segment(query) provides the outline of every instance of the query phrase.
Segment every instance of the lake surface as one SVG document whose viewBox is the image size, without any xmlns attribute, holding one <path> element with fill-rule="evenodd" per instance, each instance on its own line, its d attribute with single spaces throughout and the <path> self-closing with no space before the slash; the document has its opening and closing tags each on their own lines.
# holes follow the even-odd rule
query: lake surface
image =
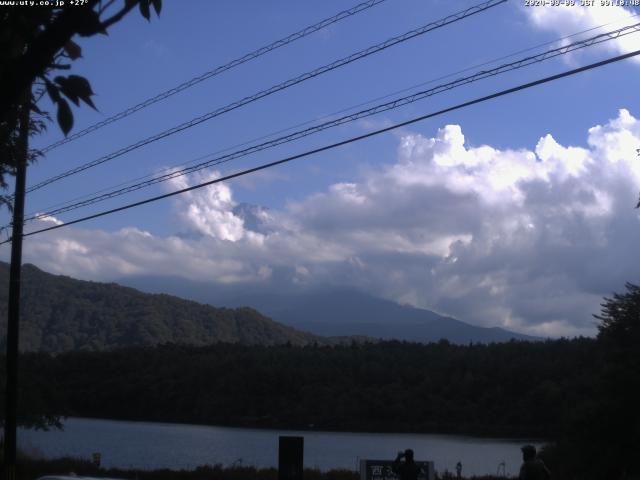
<svg viewBox="0 0 640 480">
<path fill-rule="evenodd" d="M 540 446 L 539 442 L 523 440 L 478 438 L 452 435 L 418 434 L 383 434 L 249 429 L 193 425 L 119 421 L 79 418 L 68 418 L 64 423 L 64 430 L 47 432 L 24 430 L 18 431 L 18 444 L 28 451 L 48 457 L 72 456 L 90 459 L 92 452 L 101 452 L 103 467 L 154 469 L 158 468 L 191 469 L 199 465 L 220 463 L 227 466 L 235 464 L 274 468 L 277 464 L 278 435 L 299 435 L 304 437 L 304 467 L 325 470 L 340 468 L 357 470 L 360 459 L 393 459 L 397 451 L 414 448 L 416 460 L 433 460 L 437 471 L 455 471 L 455 465 L 460 460 L 465 475 L 495 474 L 500 463 L 504 461 L 507 474 L 516 475 L 521 461 L 520 446 L 528 442 Z"/>
</svg>

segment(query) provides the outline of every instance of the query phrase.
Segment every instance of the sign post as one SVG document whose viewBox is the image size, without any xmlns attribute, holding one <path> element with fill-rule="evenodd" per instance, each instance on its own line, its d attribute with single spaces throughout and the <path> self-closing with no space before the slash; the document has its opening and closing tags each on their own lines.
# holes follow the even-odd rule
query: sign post
<svg viewBox="0 0 640 480">
<path fill-rule="evenodd" d="M 376 460 L 362 459 L 360 462 L 360 480 L 398 480 L 398 476 L 392 470 L 393 461 L 387 460 Z M 435 480 L 434 461 L 414 461 L 420 468 L 419 480 Z"/>
<path fill-rule="evenodd" d="M 303 474 L 304 437 L 294 436 L 279 436 L 278 480 L 303 480 Z"/>
</svg>

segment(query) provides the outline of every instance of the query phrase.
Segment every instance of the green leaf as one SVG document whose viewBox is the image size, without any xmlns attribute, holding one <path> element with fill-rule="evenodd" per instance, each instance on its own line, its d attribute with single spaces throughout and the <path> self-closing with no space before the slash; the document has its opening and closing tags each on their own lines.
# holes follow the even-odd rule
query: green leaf
<svg viewBox="0 0 640 480">
<path fill-rule="evenodd" d="M 160 14 L 162 7 L 162 0 L 152 0 L 153 6 L 155 10 L 158 17 L 160 16 Z"/>
<path fill-rule="evenodd" d="M 82 57 L 82 52 L 81 48 L 78 44 L 71 40 L 70 40 L 63 46 L 64 50 L 67 54 L 72 60 L 75 60 Z"/>
<path fill-rule="evenodd" d="M 150 21 L 150 0 L 140 0 L 139 7 L 141 13 L 143 17 Z"/>
<path fill-rule="evenodd" d="M 97 110 L 90 97 L 95 94 L 94 93 L 89 82 L 86 78 L 76 75 L 71 75 L 66 78 L 66 86 L 72 93 L 75 97 L 80 99 L 90 106 L 94 109 Z M 66 92 L 63 93 L 68 96 Z"/>
<path fill-rule="evenodd" d="M 60 87 L 60 91 L 68 98 L 77 106 L 79 106 L 79 96 L 74 90 L 68 83 L 68 79 L 61 76 L 57 76 L 54 80 Z"/>
<path fill-rule="evenodd" d="M 67 101 L 61 98 L 60 98 L 58 102 L 58 106 L 57 117 L 58 123 L 63 132 L 66 137 L 73 127 L 73 115 L 70 107 Z"/>
<path fill-rule="evenodd" d="M 45 77 L 45 84 L 47 91 L 48 94 L 50 98 L 53 103 L 57 103 L 60 99 L 59 89 L 52 83 L 47 79 Z"/>
<path fill-rule="evenodd" d="M 74 75 L 69 75 L 67 78 L 67 83 L 73 86 L 77 91 L 80 97 L 93 95 L 94 93 L 88 80 L 82 76 Z"/>
<path fill-rule="evenodd" d="M 77 29 L 78 34 L 83 37 L 87 37 L 95 35 L 97 33 L 101 33 L 107 36 L 107 33 L 103 26 L 98 13 L 93 10 L 87 9 L 82 20 Z"/>
</svg>

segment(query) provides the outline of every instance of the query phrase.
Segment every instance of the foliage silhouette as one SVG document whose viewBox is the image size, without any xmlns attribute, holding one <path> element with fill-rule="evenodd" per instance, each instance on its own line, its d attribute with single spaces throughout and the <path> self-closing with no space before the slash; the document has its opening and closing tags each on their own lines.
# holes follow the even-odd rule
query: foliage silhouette
<svg viewBox="0 0 640 480">
<path fill-rule="evenodd" d="M 73 115 L 69 101 L 79 106 L 81 101 L 95 109 L 92 99 L 93 92 L 88 80 L 78 75 L 58 75 L 52 78 L 54 72 L 71 70 L 71 62 L 82 57 L 82 48 L 73 40 L 73 36 L 89 37 L 99 34 L 107 34 L 107 29 L 119 21 L 137 6 L 145 19 L 150 20 L 150 6 L 159 16 L 162 5 L 161 0 L 123 0 L 119 3 L 113 1 L 87 0 L 84 5 L 48 6 L 11 7 L 0 9 L 0 110 L 0 188 L 6 188 L 5 174 L 14 175 L 18 159 L 17 152 L 17 137 L 18 119 L 21 109 L 27 108 L 31 111 L 32 133 L 42 132 L 50 118 L 49 113 L 38 108 L 38 103 L 46 93 L 56 108 L 56 121 L 66 136 L 73 127 Z M 38 156 L 38 152 L 31 152 L 28 161 L 32 161 Z M 119 8 L 110 15 L 105 13 L 115 5 Z M 10 198 L 2 197 L 3 203 L 11 207 Z"/>
<path fill-rule="evenodd" d="M 597 368 L 593 373 L 592 385 L 569 420 L 565 433 L 556 444 L 546 450 L 552 472 L 587 480 L 605 478 L 614 480 L 640 477 L 640 468 L 637 461 L 637 453 L 640 449 L 640 351 L 640 287 L 628 282 L 625 293 L 617 293 L 603 301 L 601 315 L 594 315 L 600 321 L 599 330 L 594 352 Z"/>
<path fill-rule="evenodd" d="M 58 395 L 38 400 L 52 411 L 62 415 L 139 420 L 282 428 L 313 428 L 325 430 L 434 432 L 555 438 L 561 434 L 564 421 L 583 402 L 595 369 L 595 342 L 592 338 L 531 343 L 515 342 L 501 344 L 457 346 L 444 342 L 426 345 L 401 342 L 331 346 L 253 346 L 222 343 L 205 347 L 169 345 L 143 348 L 135 347 L 107 352 L 70 352 L 53 356 L 43 353 L 23 355 L 23 376 L 31 378 L 33 385 L 43 384 Z M 38 399 L 39 392 L 33 391 L 29 393 Z"/>
</svg>

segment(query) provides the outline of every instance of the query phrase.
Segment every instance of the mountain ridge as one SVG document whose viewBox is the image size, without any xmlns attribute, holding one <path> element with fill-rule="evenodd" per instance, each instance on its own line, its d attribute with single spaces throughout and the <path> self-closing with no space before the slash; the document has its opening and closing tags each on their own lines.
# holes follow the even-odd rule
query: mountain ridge
<svg viewBox="0 0 640 480">
<path fill-rule="evenodd" d="M 539 341 L 544 339 L 506 330 L 499 327 L 481 327 L 472 325 L 457 319 L 427 310 L 399 304 L 347 287 L 326 287 L 318 289 L 299 288 L 293 291 L 271 291 L 257 287 L 245 287 L 240 295 L 228 287 L 213 288 L 205 283 L 171 277 L 141 277 L 122 278 L 120 282 L 147 292 L 167 292 L 200 302 L 230 307 L 251 306 L 278 322 L 289 326 L 323 336 L 366 336 L 377 339 L 414 341 L 425 343 L 438 341 L 443 338 L 454 343 L 463 344 L 471 342 L 487 343 L 513 340 Z"/>
<path fill-rule="evenodd" d="M 202 346 L 220 342 L 239 343 L 250 345 L 273 345 L 289 343 L 293 345 L 324 344 L 335 341 L 279 324 L 255 310 L 247 307 L 235 309 L 219 308 L 165 294 L 149 294 L 118 284 L 79 280 L 66 276 L 49 274 L 30 264 L 24 264 L 22 270 L 21 321 L 20 348 L 24 351 L 43 351 L 57 353 L 72 350 L 105 350 L 130 346 L 149 346 L 168 343 Z M 0 261 L 0 328 L 6 331 L 9 264 Z M 2 335 L 3 345 L 6 338 Z"/>
<path fill-rule="evenodd" d="M 24 264 L 23 269 L 22 313 L 20 347 L 24 351 L 43 351 L 57 353 L 72 350 L 104 350 L 132 346 L 150 346 L 167 343 L 201 346 L 222 342 L 261 345 L 291 344 L 296 345 L 328 345 L 353 341 L 397 340 L 427 343 L 445 340 L 458 344 L 504 342 L 512 339 L 534 341 L 540 339 L 497 328 L 479 327 L 426 310 L 398 304 L 354 289 L 333 287 L 315 290 L 299 289 L 285 294 L 246 288 L 241 295 L 232 290 L 191 281 L 171 281 L 164 277 L 151 277 L 156 283 L 133 277 L 116 283 L 87 281 L 48 273 L 31 264 Z M 0 328 L 6 327 L 9 264 L 0 261 Z M 0 347 L 5 343 L 3 334 L 0 338 Z"/>
</svg>

